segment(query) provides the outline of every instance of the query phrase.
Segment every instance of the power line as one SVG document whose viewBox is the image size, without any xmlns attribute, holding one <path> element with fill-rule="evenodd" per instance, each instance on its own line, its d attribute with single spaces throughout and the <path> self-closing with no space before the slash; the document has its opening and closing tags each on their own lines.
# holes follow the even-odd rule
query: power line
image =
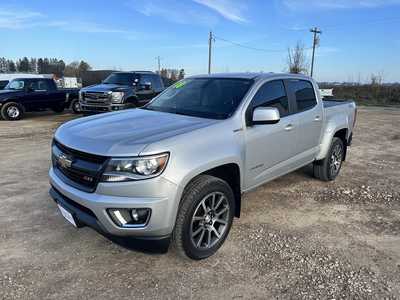
<svg viewBox="0 0 400 300">
<path fill-rule="evenodd" d="M 212 31 L 209 32 L 208 45 L 208 74 L 211 74 L 212 58 L 212 48 L 213 42 L 217 41 L 215 40 L 220 40 L 231 44 L 238 47 L 244 48 L 250 50 L 268 53 L 282 53 L 288 51 L 288 50 L 269 49 L 252 47 L 220 37 L 214 35 Z M 303 48 L 303 50 L 308 50 L 313 49 L 313 62 L 314 60 L 314 55 L 316 44 L 316 40 L 315 38 L 313 45 L 313 47 L 307 48 Z"/>
<path fill-rule="evenodd" d="M 248 46 L 232 41 L 219 37 L 218 37 L 214 35 L 213 37 L 218 40 L 224 41 L 236 46 L 244 48 L 251 50 L 266 52 L 282 52 L 287 50 L 267 49 L 259 48 Z"/>
<path fill-rule="evenodd" d="M 328 30 L 332 30 L 330 29 L 336 30 L 342 28 L 346 28 L 346 31 L 349 31 L 349 27 L 353 27 L 353 29 L 358 25 L 364 26 L 365 25 L 376 24 L 390 22 L 400 21 L 400 17 L 395 17 L 391 18 L 379 19 L 373 20 L 369 20 L 365 22 L 358 22 L 348 23 L 334 24 L 323 26 L 325 31 Z M 306 28 L 303 28 L 299 29 L 287 29 L 289 30 L 294 31 L 305 32 L 309 30 Z"/>
</svg>

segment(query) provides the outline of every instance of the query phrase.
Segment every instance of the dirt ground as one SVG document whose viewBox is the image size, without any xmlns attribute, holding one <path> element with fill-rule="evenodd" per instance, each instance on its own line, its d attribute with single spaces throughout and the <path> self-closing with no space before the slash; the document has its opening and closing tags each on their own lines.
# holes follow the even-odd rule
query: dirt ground
<svg viewBox="0 0 400 300">
<path fill-rule="evenodd" d="M 331 299 L 350 298 L 371 299 L 400 298 L 400 109 L 360 108 L 353 143 L 339 177 L 333 183 L 325 183 L 312 178 L 308 167 L 267 184 L 244 196 L 241 218 L 235 220 L 228 240 L 216 255 L 204 261 L 184 261 L 171 251 L 166 254 L 151 254 L 125 249 L 109 241 L 89 228 L 75 229 L 64 220 L 48 194 L 48 175 L 51 137 L 55 129 L 74 116 L 66 114 L 56 116 L 50 113 L 29 116 L 24 120 L 16 122 L 0 121 L 0 299 L 78 299 L 124 299 L 158 299 L 193 298 L 222 299 L 318 298 Z"/>
</svg>

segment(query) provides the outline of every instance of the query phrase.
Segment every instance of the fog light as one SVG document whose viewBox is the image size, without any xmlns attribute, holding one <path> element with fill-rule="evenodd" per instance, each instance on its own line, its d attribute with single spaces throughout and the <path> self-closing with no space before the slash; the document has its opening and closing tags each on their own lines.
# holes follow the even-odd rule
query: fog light
<svg viewBox="0 0 400 300">
<path fill-rule="evenodd" d="M 120 227 L 139 227 L 147 225 L 150 217 L 151 211 L 149 208 L 137 208 L 133 209 L 125 208 L 119 208 L 117 209 L 108 209 L 108 213 L 115 224 Z"/>
<path fill-rule="evenodd" d="M 133 220 L 137 222 L 138 220 L 139 222 L 139 216 L 136 210 L 137 209 L 132 209 L 131 213 Z"/>
</svg>

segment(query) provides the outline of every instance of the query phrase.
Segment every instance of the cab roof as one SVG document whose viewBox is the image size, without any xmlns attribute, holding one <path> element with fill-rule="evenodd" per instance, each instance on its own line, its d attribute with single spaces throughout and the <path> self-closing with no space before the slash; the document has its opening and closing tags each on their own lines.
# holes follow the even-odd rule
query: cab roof
<svg viewBox="0 0 400 300">
<path fill-rule="evenodd" d="M 218 73 L 199 75 L 192 76 L 189 78 L 227 78 L 246 79 L 259 80 L 257 79 L 282 78 L 291 78 L 306 79 L 310 80 L 311 78 L 309 76 L 301 74 L 281 73 L 272 73 L 274 72 L 265 73 L 257 72 L 259 73 L 253 72 L 241 72 L 243 73 L 237 72 L 239 73 Z"/>
<path fill-rule="evenodd" d="M 129 73 L 144 74 L 155 74 L 154 72 L 150 71 L 115 71 L 111 73 L 120 73 L 125 74 Z"/>
</svg>

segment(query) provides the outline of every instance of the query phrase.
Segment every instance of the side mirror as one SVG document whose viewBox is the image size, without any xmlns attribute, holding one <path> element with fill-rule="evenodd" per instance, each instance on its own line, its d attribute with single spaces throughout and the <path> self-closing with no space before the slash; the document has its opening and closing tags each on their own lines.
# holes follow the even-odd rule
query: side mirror
<svg viewBox="0 0 400 300">
<path fill-rule="evenodd" d="M 152 86 L 151 82 L 146 82 L 143 84 L 143 88 L 146 90 L 151 90 Z"/>
<path fill-rule="evenodd" d="M 279 122 L 280 120 L 280 114 L 278 109 L 273 107 L 257 107 L 253 112 L 252 121 L 252 125 L 271 124 L 275 124 Z"/>
</svg>

